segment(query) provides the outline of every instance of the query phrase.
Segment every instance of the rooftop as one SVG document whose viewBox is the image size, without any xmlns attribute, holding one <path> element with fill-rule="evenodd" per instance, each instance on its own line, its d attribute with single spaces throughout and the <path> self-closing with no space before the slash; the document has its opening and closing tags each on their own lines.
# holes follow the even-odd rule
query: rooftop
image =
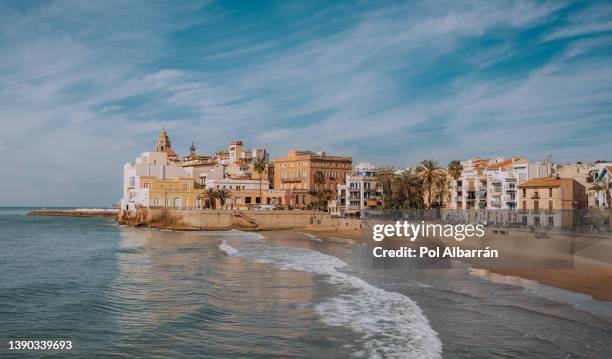
<svg viewBox="0 0 612 359">
<path fill-rule="evenodd" d="M 542 178 L 533 179 L 519 185 L 518 188 L 549 187 L 558 187 L 564 184 L 570 183 L 576 180 L 569 178 L 563 178 L 561 179 L 553 177 L 546 177 Z"/>
</svg>

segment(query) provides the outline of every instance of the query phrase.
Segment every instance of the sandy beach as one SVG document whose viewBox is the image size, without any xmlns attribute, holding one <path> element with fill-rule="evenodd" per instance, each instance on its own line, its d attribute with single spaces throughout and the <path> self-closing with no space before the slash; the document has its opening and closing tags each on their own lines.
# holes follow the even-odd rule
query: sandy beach
<svg viewBox="0 0 612 359">
<path fill-rule="evenodd" d="M 458 245 L 465 248 L 477 248 L 487 244 L 500 248 L 504 257 L 502 262 L 467 259 L 461 260 L 477 269 L 485 269 L 497 274 L 524 278 L 544 284 L 578 293 L 590 295 L 596 300 L 607 301 L 612 301 L 612 266 L 602 262 L 585 261 L 583 257 L 562 255 L 558 256 L 554 253 L 543 254 L 542 251 L 536 251 L 529 245 L 529 241 L 520 240 L 519 246 L 514 239 L 503 243 L 497 242 L 493 244 L 489 242 L 465 241 L 461 242 L 451 241 L 445 241 L 445 245 Z M 340 230 L 304 229 L 298 231 L 312 234 L 323 240 L 353 244 L 358 244 L 368 240 L 363 238 L 361 230 Z"/>
</svg>

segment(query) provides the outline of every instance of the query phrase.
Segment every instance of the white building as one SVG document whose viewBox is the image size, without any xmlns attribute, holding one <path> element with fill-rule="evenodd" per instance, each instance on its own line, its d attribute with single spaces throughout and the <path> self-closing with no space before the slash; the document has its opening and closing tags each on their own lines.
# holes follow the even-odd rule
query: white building
<svg viewBox="0 0 612 359">
<path fill-rule="evenodd" d="M 502 158 L 488 159 L 472 159 L 462 162 L 463 169 L 461 178 L 452 184 L 451 198 L 452 208 L 459 209 L 515 209 L 520 208 L 519 194 L 517 190 L 518 185 L 532 179 L 550 176 L 550 164 L 535 163 L 521 157 L 517 157 L 506 160 Z"/>
<path fill-rule="evenodd" d="M 149 207 L 149 202 L 148 189 L 145 184 L 141 183 L 141 177 L 146 176 L 152 176 L 158 179 L 169 179 L 189 177 L 188 173 L 176 162 L 169 159 L 166 152 L 144 152 L 135 161 L 124 165 L 123 192 L 123 197 L 121 200 L 121 209 L 132 210 L 138 206 Z"/>
<path fill-rule="evenodd" d="M 374 166 L 367 164 L 359 164 L 346 176 L 345 185 L 338 185 L 336 203 L 330 206 L 330 210 L 333 214 L 343 216 L 360 216 L 366 209 L 376 207 L 378 195 L 377 191 L 376 180 L 377 171 Z"/>
<path fill-rule="evenodd" d="M 189 177 L 189 174 L 181 166 L 176 153 L 172 150 L 170 141 L 165 129 L 162 129 L 156 141 L 156 152 L 147 152 L 143 153 L 133 162 L 124 164 L 123 193 L 123 197 L 121 200 L 121 208 L 127 210 L 133 210 L 138 206 L 149 207 L 149 189 L 146 182 L 141 183 L 141 177 L 145 176 L 154 177 L 157 179 L 169 179 Z"/>
<path fill-rule="evenodd" d="M 593 183 L 601 183 L 601 182 L 605 183 L 608 181 L 612 181 L 612 166 L 601 166 L 601 169 L 598 171 Z M 595 206 L 598 208 L 608 208 L 611 206 L 609 205 L 606 193 L 607 192 L 601 191 L 596 192 L 590 191 L 594 193 L 595 199 Z"/>
</svg>

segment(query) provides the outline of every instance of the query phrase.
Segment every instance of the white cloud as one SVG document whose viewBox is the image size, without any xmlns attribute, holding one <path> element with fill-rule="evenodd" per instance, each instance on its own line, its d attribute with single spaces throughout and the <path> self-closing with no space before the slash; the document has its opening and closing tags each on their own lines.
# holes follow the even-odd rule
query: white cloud
<svg viewBox="0 0 612 359">
<path fill-rule="evenodd" d="M 122 164 L 153 145 L 154 135 L 165 124 L 179 153 L 194 140 L 200 152 L 211 153 L 238 137 L 255 146 L 266 146 L 276 156 L 293 147 L 353 155 L 355 159 L 400 166 L 426 158 L 450 159 L 479 151 L 513 154 L 519 151 L 537 155 L 583 129 L 583 124 L 610 119 L 599 109 L 610 96 L 607 65 L 610 59 L 582 60 L 598 44 L 578 43 L 567 49 L 564 56 L 532 70 L 529 74 L 504 74 L 485 79 L 477 72 L 518 55 L 521 49 L 505 38 L 462 59 L 457 54 L 467 43 L 499 30 L 509 33 L 546 24 L 566 4 L 555 2 L 460 2 L 405 4 L 352 13 L 338 5 L 300 21 L 293 31 L 272 34 L 263 41 L 249 41 L 255 22 L 209 32 L 209 24 L 231 16 L 213 6 L 200 13 L 190 5 L 146 3 L 138 5 L 60 1 L 24 12 L 8 11 L 0 16 L 0 50 L 0 119 L 5 130 L 0 135 L 0 156 L 13 159 L 14 167 L 4 178 L 0 204 L 37 204 L 108 205 L 120 196 Z M 196 23 L 206 36 L 196 35 L 187 48 L 176 48 L 172 37 Z M 467 70 L 443 80 L 436 78 L 456 61 Z M 580 155 L 611 149 L 607 143 L 584 148 Z M 576 147 L 554 150 L 573 158 Z M 443 81 L 439 88 L 425 89 L 436 81 Z M 325 28 L 332 13 L 333 31 Z M 181 66 L 185 56 L 192 66 Z M 234 34 L 223 39 L 220 34 Z M 536 131 L 546 134 L 537 138 Z"/>
</svg>

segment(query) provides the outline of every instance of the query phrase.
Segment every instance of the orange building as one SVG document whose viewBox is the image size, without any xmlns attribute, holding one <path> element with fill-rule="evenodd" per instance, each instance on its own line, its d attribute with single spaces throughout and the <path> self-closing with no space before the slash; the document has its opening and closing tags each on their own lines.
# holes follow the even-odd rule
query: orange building
<svg viewBox="0 0 612 359">
<path fill-rule="evenodd" d="M 563 227 L 571 227 L 576 221 L 575 210 L 587 208 L 588 199 L 587 198 L 586 188 L 576 180 L 569 178 L 546 177 L 542 178 L 533 179 L 519 185 L 519 196 L 521 203 L 521 210 L 523 211 L 522 220 L 523 224 L 536 226 Z"/>
<path fill-rule="evenodd" d="M 289 193 L 289 207 L 305 208 L 316 197 L 316 192 L 322 189 L 328 189 L 336 193 L 338 184 L 344 184 L 346 175 L 352 170 L 352 158 L 344 156 L 330 156 L 323 152 L 318 153 L 307 151 L 289 150 L 287 156 L 278 158 L 273 161 L 274 167 L 274 183 L 273 188 L 277 190 L 283 190 Z M 322 173 L 317 176 L 317 172 Z M 315 178 L 319 178 L 318 182 Z"/>
<path fill-rule="evenodd" d="M 561 179 L 553 177 L 544 177 L 530 180 L 518 186 L 521 191 L 520 196 L 522 203 L 521 209 L 534 210 L 532 211 L 547 210 L 572 209 L 580 209 L 587 208 L 587 197 L 585 187 L 576 180 L 569 178 L 565 178 Z"/>
</svg>

